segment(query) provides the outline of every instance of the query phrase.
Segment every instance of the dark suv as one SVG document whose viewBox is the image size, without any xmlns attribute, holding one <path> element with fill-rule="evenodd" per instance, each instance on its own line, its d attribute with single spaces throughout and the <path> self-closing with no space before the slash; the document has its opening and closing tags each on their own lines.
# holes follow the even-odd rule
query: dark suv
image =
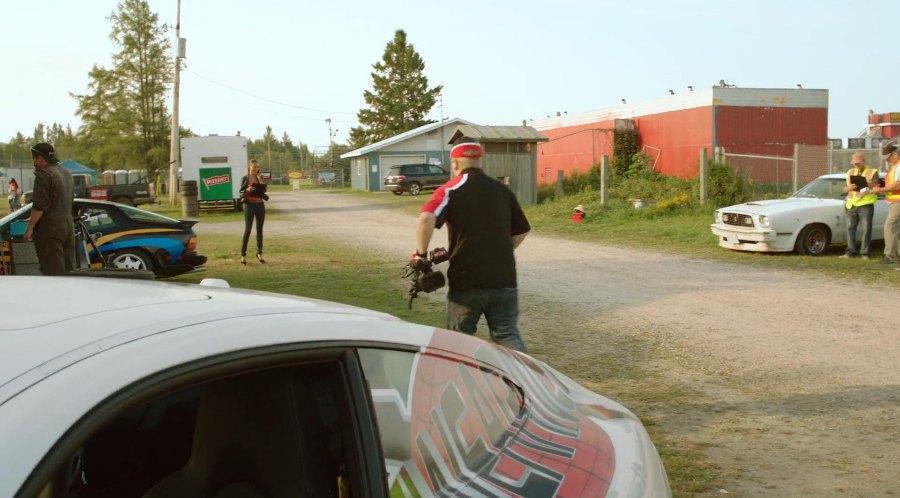
<svg viewBox="0 0 900 498">
<path fill-rule="evenodd" d="M 384 187 L 397 195 L 401 195 L 405 191 L 413 195 L 418 195 L 423 189 L 435 189 L 450 180 L 450 174 L 439 166 L 430 164 L 405 164 L 391 167 L 387 175 L 384 180 Z"/>
</svg>

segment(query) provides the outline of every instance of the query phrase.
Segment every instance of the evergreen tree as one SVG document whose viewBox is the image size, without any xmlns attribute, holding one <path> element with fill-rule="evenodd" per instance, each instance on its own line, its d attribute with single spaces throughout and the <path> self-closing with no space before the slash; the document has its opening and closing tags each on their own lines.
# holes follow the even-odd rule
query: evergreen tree
<svg viewBox="0 0 900 498">
<path fill-rule="evenodd" d="M 351 128 L 350 141 L 353 147 L 360 147 L 433 122 L 424 118 L 435 104 L 438 95 L 442 89 L 441 85 L 428 89 L 428 78 L 423 73 L 425 65 L 421 57 L 407 41 L 406 33 L 402 30 L 397 30 L 392 41 L 387 44 L 381 61 L 373 65 L 374 70 L 371 74 L 373 81 L 372 91 L 364 91 L 364 99 L 369 108 L 361 109 L 357 115 L 361 127 Z"/>
<path fill-rule="evenodd" d="M 91 153 L 90 162 L 102 168 L 143 169 L 151 177 L 155 177 L 157 171 L 167 165 L 169 150 L 169 120 L 166 107 L 166 98 L 171 80 L 173 59 L 168 55 L 171 47 L 169 40 L 164 37 L 167 27 L 158 23 L 158 15 L 151 11 L 146 0 L 124 0 L 108 18 L 112 22 L 111 40 L 118 50 L 112 57 L 112 68 L 93 67 L 90 73 L 89 95 L 72 95 L 78 102 L 77 114 L 82 118 L 82 126 L 79 131 Z"/>
</svg>

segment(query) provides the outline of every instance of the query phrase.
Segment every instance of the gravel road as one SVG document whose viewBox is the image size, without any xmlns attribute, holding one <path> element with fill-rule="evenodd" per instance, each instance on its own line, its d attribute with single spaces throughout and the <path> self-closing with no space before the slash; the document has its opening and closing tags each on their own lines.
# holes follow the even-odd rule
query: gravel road
<svg viewBox="0 0 900 498">
<path fill-rule="evenodd" d="M 891 496 L 900 489 L 900 367 L 898 292 L 808 275 L 598 244 L 564 240 L 531 233 L 517 252 L 522 309 L 521 329 L 533 353 L 591 387 L 599 385 L 604 373 L 591 370 L 591 358 L 611 354 L 625 362 L 639 362 L 647 382 L 689 393 L 690 402 L 642 415 L 669 437 L 700 447 L 706 456 L 718 465 L 725 484 L 706 495 L 756 496 Z M 266 223 L 267 236 L 313 234 L 396 257 L 401 265 L 413 248 L 415 217 L 395 208 L 394 197 L 341 195 L 319 190 L 272 193 L 271 206 L 291 217 Z M 200 224 L 197 231 L 236 230 L 221 224 Z M 431 246 L 446 245 L 446 229 L 437 232 Z"/>
</svg>

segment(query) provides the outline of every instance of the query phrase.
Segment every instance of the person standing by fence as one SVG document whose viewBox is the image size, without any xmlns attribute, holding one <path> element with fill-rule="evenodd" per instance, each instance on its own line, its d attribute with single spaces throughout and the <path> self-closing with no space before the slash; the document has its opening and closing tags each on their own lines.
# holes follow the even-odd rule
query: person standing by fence
<svg viewBox="0 0 900 498">
<path fill-rule="evenodd" d="M 863 155 L 858 152 L 852 155 L 851 161 L 852 167 L 847 171 L 844 191 L 847 195 L 845 210 L 847 225 L 847 245 L 846 252 L 840 257 L 845 258 L 852 258 L 860 255 L 862 259 L 869 260 L 872 234 L 872 223 L 874 216 L 874 208 L 877 201 L 877 195 L 870 190 L 876 183 L 878 179 L 878 169 L 867 167 Z M 853 177 L 864 177 L 868 187 L 860 190 Z M 857 228 L 860 224 L 862 228 L 862 235 L 861 248 L 857 251 Z"/>
<path fill-rule="evenodd" d="M 884 226 L 884 237 L 885 243 L 884 258 L 879 262 L 894 265 L 900 262 L 898 255 L 898 238 L 900 238 L 900 150 L 893 142 L 883 146 L 881 151 L 884 159 L 888 163 L 890 168 L 885 179 L 885 187 L 874 187 L 873 194 L 884 194 L 889 206 L 889 210 Z"/>
<path fill-rule="evenodd" d="M 19 199 L 21 193 L 17 182 L 15 178 L 10 178 L 8 186 L 8 201 L 10 212 L 17 210 L 21 207 Z"/>
</svg>

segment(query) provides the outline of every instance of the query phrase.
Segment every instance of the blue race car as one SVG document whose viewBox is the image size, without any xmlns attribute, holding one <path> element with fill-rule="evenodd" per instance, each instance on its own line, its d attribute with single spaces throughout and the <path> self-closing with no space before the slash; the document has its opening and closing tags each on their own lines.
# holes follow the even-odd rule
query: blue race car
<svg viewBox="0 0 900 498">
<path fill-rule="evenodd" d="M 74 218 L 83 220 L 84 226 L 100 254 L 88 243 L 86 247 L 90 266 L 97 267 L 104 261 L 108 267 L 151 271 L 158 277 L 169 277 L 195 271 L 204 270 L 207 257 L 196 252 L 197 237 L 192 228 L 197 220 L 177 220 L 152 212 L 113 202 L 75 198 L 73 206 Z M 28 252 L 23 250 L 16 251 L 18 245 L 26 244 L 21 236 L 31 212 L 31 203 L 0 219 L 0 236 L 2 240 L 2 274 L 27 274 L 23 271 L 16 271 L 16 254 Z"/>
</svg>

